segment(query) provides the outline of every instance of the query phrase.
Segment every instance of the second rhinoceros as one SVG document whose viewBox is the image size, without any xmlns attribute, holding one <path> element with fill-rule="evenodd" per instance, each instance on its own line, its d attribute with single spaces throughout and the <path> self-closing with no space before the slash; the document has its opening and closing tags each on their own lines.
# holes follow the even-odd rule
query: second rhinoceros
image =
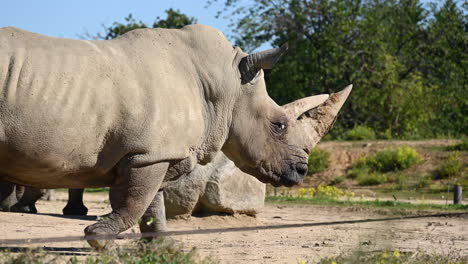
<svg viewBox="0 0 468 264">
<path fill-rule="evenodd" d="M 159 231 L 160 226 L 153 224 L 147 225 L 163 206 L 162 192 L 157 191 L 165 185 L 192 170 L 196 164 L 207 164 L 221 151 L 243 171 L 266 183 L 289 186 L 301 183 L 307 171 L 307 154 L 329 129 L 350 92 L 351 87 L 329 97 L 319 107 L 311 108 L 307 98 L 280 108 L 267 94 L 262 69 L 270 69 L 285 51 L 286 46 L 248 55 L 237 47 L 233 47 L 222 33 L 208 26 L 192 25 L 179 30 L 157 29 L 138 29 L 112 40 L 98 41 L 74 40 L 49 37 L 10 27 L 0 29 L 0 180 L 37 188 L 78 188 L 110 186 L 110 201 L 113 211 L 105 218 L 85 228 L 85 234 L 116 234 L 128 229 L 142 218 L 140 229 L 144 231 Z M 105 242 L 89 238 L 90 244 L 98 248 L 105 246 Z"/>
</svg>

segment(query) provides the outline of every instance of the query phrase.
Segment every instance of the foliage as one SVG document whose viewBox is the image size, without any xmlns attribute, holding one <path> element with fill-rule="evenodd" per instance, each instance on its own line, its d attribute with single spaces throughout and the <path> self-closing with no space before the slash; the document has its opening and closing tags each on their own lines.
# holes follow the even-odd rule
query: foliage
<svg viewBox="0 0 468 264">
<path fill-rule="evenodd" d="M 419 176 L 415 185 L 413 186 L 417 189 L 422 189 L 428 187 L 431 183 L 431 177 L 430 177 L 427 175 L 419 175 Z"/>
<path fill-rule="evenodd" d="M 343 254 L 336 257 L 329 257 L 319 261 L 320 264 L 335 264 L 339 263 L 358 264 L 373 264 L 377 263 L 394 264 L 402 264 L 406 263 L 423 264 L 456 263 L 468 263 L 468 257 L 459 255 L 458 253 L 453 254 L 441 255 L 429 254 L 422 252 L 401 252 L 397 250 L 386 250 L 379 252 L 365 252 L 360 250 L 348 255 Z"/>
<path fill-rule="evenodd" d="M 468 54 L 466 50 L 468 24 L 462 8 L 467 9 L 468 5 L 457 4 L 455 0 L 445 0 L 442 4 L 425 5 L 419 0 L 370 0 L 356 1 L 352 0 L 334 1 L 311 0 L 307 1 L 291 0 L 277 0 L 273 1 L 253 0 L 248 6 L 239 0 L 210 0 L 224 3 L 225 7 L 220 13 L 231 17 L 235 43 L 250 52 L 266 43 L 276 46 L 288 42 L 290 50 L 272 70 L 266 73 L 266 82 L 270 94 L 278 103 L 285 103 L 312 94 L 329 93 L 352 83 L 356 86 L 331 132 L 336 135 L 354 127 L 358 124 L 373 128 L 378 135 L 410 139 L 443 135 L 462 135 L 468 132 L 468 101 L 467 84 Z"/>
<path fill-rule="evenodd" d="M 321 172 L 328 168 L 330 164 L 330 154 L 328 151 L 317 148 L 314 148 L 309 155 L 308 162 L 308 173 L 309 175 Z"/>
<path fill-rule="evenodd" d="M 365 126 L 356 126 L 351 129 L 345 132 L 344 138 L 342 139 L 347 140 L 372 140 L 376 138 L 375 132 L 372 128 Z"/>
<path fill-rule="evenodd" d="M 388 180 L 387 176 L 381 173 L 373 171 L 369 171 L 369 169 L 365 168 L 353 168 L 352 173 L 353 177 L 355 177 L 359 185 L 366 186 L 377 185 L 382 184 L 387 182 Z"/>
<path fill-rule="evenodd" d="M 341 183 L 345 180 L 345 177 L 343 176 L 337 176 L 339 177 L 335 177 L 330 183 L 330 185 L 337 185 Z"/>
<path fill-rule="evenodd" d="M 103 251 L 96 255 L 91 255 L 80 261 L 75 257 L 69 258 L 68 262 L 73 263 L 103 264 L 110 263 L 126 263 L 130 264 L 145 263 L 172 263 L 174 264 L 179 263 L 183 264 L 198 263 L 215 263 L 210 259 L 201 259 L 197 254 L 195 249 L 184 250 L 179 246 L 165 240 L 160 240 L 146 243 L 139 241 L 132 245 L 127 245 L 124 247 L 119 247 L 115 249 Z M 48 263 L 62 263 L 66 262 L 66 257 L 59 257 L 54 254 L 49 254 L 43 251 L 28 251 L 23 253 L 17 254 L 3 253 L 0 257 L 0 263 L 33 263 L 37 264 Z"/>
<path fill-rule="evenodd" d="M 422 158 L 417 151 L 407 146 L 403 146 L 396 149 L 385 149 L 378 152 L 375 155 L 358 159 L 352 167 L 348 175 L 352 178 L 356 178 L 359 185 L 376 185 L 388 182 L 388 177 L 381 173 L 403 170 L 421 162 Z M 407 180 L 401 174 L 399 180 L 398 178 L 399 187 L 403 188 L 403 184 L 406 184 Z M 401 182 L 405 180 L 405 183 Z"/>
<path fill-rule="evenodd" d="M 434 179 L 444 179 L 454 177 L 460 175 L 463 169 L 463 166 L 461 162 L 459 157 L 459 153 L 456 151 L 450 154 L 447 159 L 443 161 L 435 171 L 434 174 Z"/>
<path fill-rule="evenodd" d="M 386 172 L 402 170 L 406 169 L 412 166 L 421 162 L 422 158 L 416 150 L 410 147 L 404 146 L 395 149 L 385 149 L 378 152 L 375 155 L 364 158 L 360 158 L 353 166 L 355 168 L 368 168 L 372 171 Z"/>
<path fill-rule="evenodd" d="M 94 36 L 86 36 L 95 39 L 112 39 L 124 34 L 132 30 L 140 28 L 148 28 L 149 26 L 141 20 L 137 21 L 130 13 L 125 19 L 124 17 L 125 23 L 118 22 L 114 22 L 111 26 L 105 27 L 104 25 L 104 34 L 100 33 Z M 156 19 L 152 26 L 154 28 L 181 28 L 187 25 L 193 24 L 197 22 L 196 18 L 189 17 L 178 10 L 170 9 L 166 10 L 167 18 L 165 19 L 158 17 Z"/>
<path fill-rule="evenodd" d="M 300 198 L 310 198 L 331 199 L 336 199 L 344 197 L 347 198 L 353 197 L 355 196 L 354 192 L 346 191 L 339 188 L 335 186 L 319 186 L 316 188 L 311 187 L 309 188 L 301 188 L 298 190 L 297 197 Z"/>
<path fill-rule="evenodd" d="M 468 137 L 464 137 L 461 142 L 451 145 L 447 148 L 447 150 L 454 151 L 468 151 Z"/>
</svg>

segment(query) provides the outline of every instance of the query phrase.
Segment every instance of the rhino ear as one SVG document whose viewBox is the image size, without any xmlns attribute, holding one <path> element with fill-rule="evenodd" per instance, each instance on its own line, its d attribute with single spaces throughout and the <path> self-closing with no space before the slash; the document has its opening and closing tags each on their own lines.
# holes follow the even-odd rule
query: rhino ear
<svg viewBox="0 0 468 264">
<path fill-rule="evenodd" d="M 302 114 L 322 104 L 329 98 L 329 94 L 320 94 L 322 95 L 317 95 L 304 98 L 295 101 L 282 106 L 288 116 L 292 119 L 295 120 L 299 118 Z"/>
<path fill-rule="evenodd" d="M 288 44 L 284 44 L 281 48 L 275 48 L 271 49 L 261 52 L 251 54 L 241 59 L 238 67 L 241 74 L 241 83 L 245 84 L 253 80 L 259 70 L 264 69 L 271 69 L 274 65 L 280 58 L 288 49 Z"/>
</svg>

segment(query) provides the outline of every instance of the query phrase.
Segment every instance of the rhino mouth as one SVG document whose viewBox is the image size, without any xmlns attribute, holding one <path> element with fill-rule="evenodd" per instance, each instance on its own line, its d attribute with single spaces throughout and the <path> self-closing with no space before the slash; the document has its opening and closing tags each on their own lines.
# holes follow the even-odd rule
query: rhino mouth
<svg viewBox="0 0 468 264">
<path fill-rule="evenodd" d="M 243 171 L 250 174 L 257 178 L 260 181 L 264 183 L 268 183 L 276 187 L 284 186 L 287 187 L 291 187 L 302 183 L 307 172 L 307 163 L 301 162 L 295 163 L 287 164 L 283 170 L 282 168 L 282 172 L 278 173 L 274 171 L 265 169 L 265 166 L 259 166 L 254 168 L 250 167 Z"/>
</svg>

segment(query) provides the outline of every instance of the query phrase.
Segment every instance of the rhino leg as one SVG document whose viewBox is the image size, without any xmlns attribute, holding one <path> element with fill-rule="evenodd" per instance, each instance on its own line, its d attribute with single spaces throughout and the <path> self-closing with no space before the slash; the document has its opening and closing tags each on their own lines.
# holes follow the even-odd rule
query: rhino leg
<svg viewBox="0 0 468 264">
<path fill-rule="evenodd" d="M 20 185 L 16 185 L 16 199 L 19 200 L 20 200 L 23 195 L 25 191 L 26 187 Z"/>
<path fill-rule="evenodd" d="M 29 187 L 26 187 L 23 194 L 19 200 L 16 204 L 12 206 L 10 210 L 13 212 L 30 213 L 37 213 L 37 209 L 35 205 L 36 202 L 43 196 L 44 196 L 47 191 L 46 189 L 41 189 Z"/>
<path fill-rule="evenodd" d="M 165 210 L 163 190 L 159 190 L 153 200 L 147 209 L 142 217 L 139 225 L 141 233 L 150 232 L 163 232 L 167 231 Z M 147 241 L 151 241 L 153 238 L 146 238 Z"/>
<path fill-rule="evenodd" d="M 68 200 L 67 204 L 63 209 L 63 214 L 66 215 L 87 215 L 88 210 L 86 206 L 84 205 L 83 200 L 83 195 L 84 189 L 69 189 L 68 192 Z"/>
<path fill-rule="evenodd" d="M 10 183 L 5 181 L 0 181 L 0 208 L 4 211 L 8 212 L 15 203 L 17 203 L 17 199 L 15 189 L 15 184 Z"/>
<path fill-rule="evenodd" d="M 117 234 L 126 230 L 137 223 L 153 200 L 163 179 L 169 165 L 168 161 L 147 166 L 127 166 L 118 171 L 114 185 L 110 189 L 110 197 L 112 209 L 111 213 L 96 223 L 85 228 L 84 232 L 86 236 L 94 235 Z M 95 248 L 99 249 L 103 249 L 107 244 L 106 240 L 89 239 L 88 243 Z"/>
</svg>

